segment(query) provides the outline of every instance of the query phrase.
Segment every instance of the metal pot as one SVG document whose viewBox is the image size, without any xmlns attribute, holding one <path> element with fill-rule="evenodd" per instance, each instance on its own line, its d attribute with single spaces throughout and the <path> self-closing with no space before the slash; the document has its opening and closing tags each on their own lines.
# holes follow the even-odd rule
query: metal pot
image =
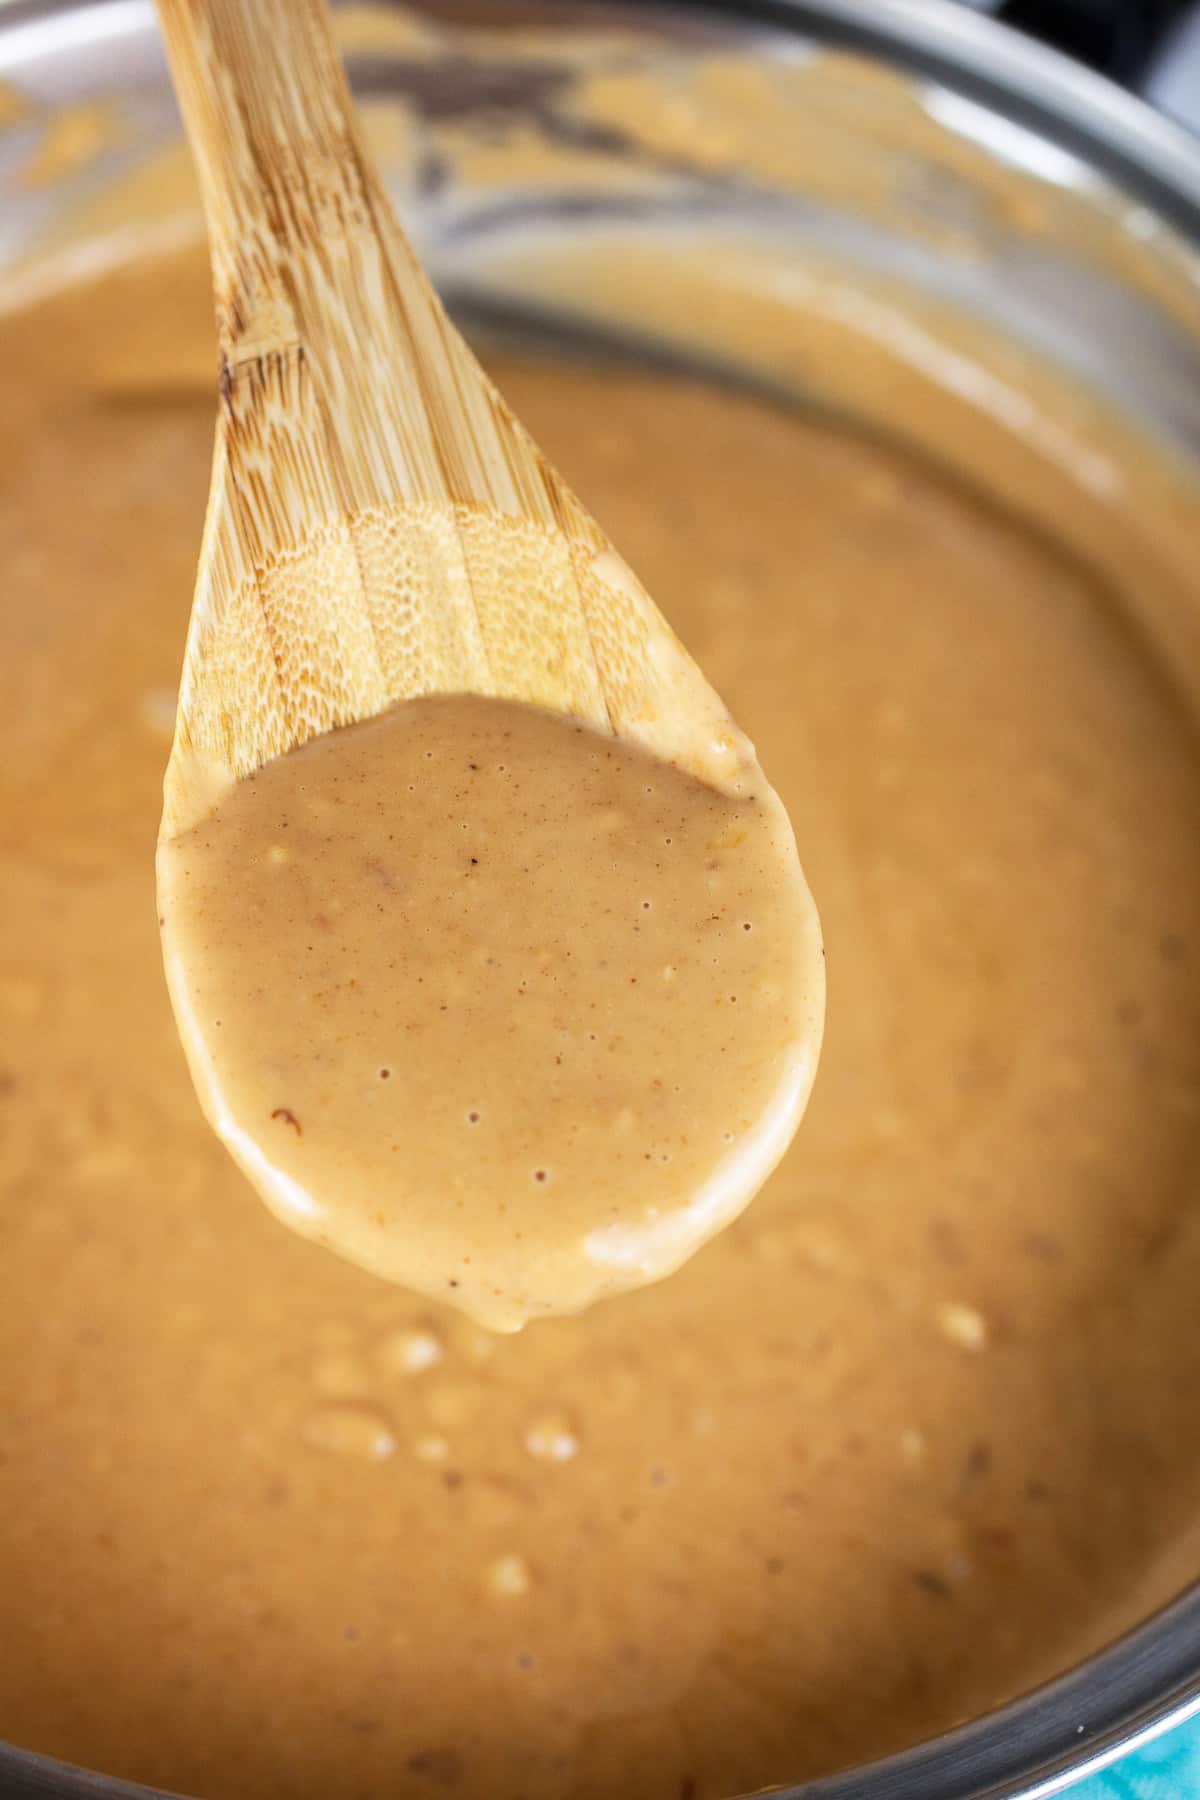
<svg viewBox="0 0 1200 1800">
<path fill-rule="evenodd" d="M 1035 356 L 1064 382 L 1065 434 L 1041 449 L 1061 480 L 1096 484 L 1097 521 L 1138 554 L 1138 496 L 1107 496 L 1089 456 L 1096 408 L 1138 430 L 1179 489 L 1200 501 L 1200 152 L 1183 131 L 1095 76 L 948 0 L 762 0 L 669 7 L 438 0 L 421 29 L 355 28 L 347 47 L 352 80 L 376 112 L 388 177 L 440 282 L 476 327 L 537 333 L 597 349 L 636 340 L 661 359 L 704 363 L 724 377 L 793 388 L 814 402 L 870 410 L 870 393 L 839 393 L 801 360 L 784 372 L 730 359 L 704 305 L 688 341 L 588 304 L 587 284 L 546 283 L 547 255 L 561 273 L 597 234 L 619 232 L 668 266 L 673 236 L 702 222 L 751 284 L 798 266 L 847 268 L 872 305 L 897 308 L 912 293 L 972 334 L 974 367 L 1000 388 L 980 390 L 981 420 L 1004 390 L 1005 358 Z M 0 265 L 31 291 L 154 242 L 174 243 L 200 230 L 195 200 L 143 177 L 179 136 L 149 0 L 71 0 L 59 5 L 0 1 L 0 80 L 24 99 L 0 134 Z M 981 1800 L 1049 1795 L 1200 1710 L 1200 1589 L 1180 1597 L 1087 1664 L 998 1711 L 885 1761 L 786 1791 L 799 1800 Z M 715 44 L 776 68 L 814 67 L 835 97 L 792 154 L 753 115 L 726 113 L 719 95 L 699 101 L 688 79 Z M 0 1793 L 129 1800 L 149 1792 L 12 1748 L 0 1748 Z M 605 38 L 616 69 L 672 104 L 605 114 L 578 104 L 577 71 L 594 38 Z M 1164 648 L 1193 697 L 1200 693 L 1200 636 Z M 484 148 L 468 178 L 445 146 L 466 124 Z M 561 154 L 533 176 L 517 146 L 531 134 Z M 1160 553 L 1195 584 L 1194 537 Z M 931 447 L 911 413 L 873 422 Z M 944 380 L 946 371 L 916 369 L 914 380 Z"/>
</svg>

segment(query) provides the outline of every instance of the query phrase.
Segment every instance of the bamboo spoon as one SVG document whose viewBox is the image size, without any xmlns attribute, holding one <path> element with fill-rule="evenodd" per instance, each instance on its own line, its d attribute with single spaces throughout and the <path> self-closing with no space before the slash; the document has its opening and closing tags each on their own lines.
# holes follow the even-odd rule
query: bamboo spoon
<svg viewBox="0 0 1200 1800">
<path fill-rule="evenodd" d="M 627 738 L 719 786 L 752 750 L 631 571 L 513 416 L 445 314 L 391 208 L 363 140 L 321 0 L 158 0 L 169 58 L 201 181 L 211 246 L 219 347 L 220 402 L 208 512 L 165 789 L 162 835 L 171 838 L 204 816 L 227 786 L 320 732 L 374 715 L 395 701 L 445 691 L 530 701 Z"/>
<path fill-rule="evenodd" d="M 220 405 L 208 512 L 164 797 L 157 869 L 168 981 L 198 1091 L 213 1123 L 273 1211 L 350 1258 L 506 1328 L 666 1274 L 747 1203 L 795 1131 L 814 1074 L 824 993 L 819 932 L 786 817 L 745 738 L 605 535 L 544 459 L 450 324 L 390 208 L 362 140 L 321 0 L 158 0 L 176 83 L 199 168 L 211 240 L 220 358 Z M 367 942 L 344 912 L 333 939 L 324 913 L 288 944 L 318 879 L 350 884 L 369 825 L 310 824 L 331 793 L 305 774 L 288 844 L 241 842 L 238 882 L 210 840 L 297 766 L 276 761 L 313 739 L 412 701 L 381 725 L 419 731 L 434 696 L 457 696 L 455 756 L 487 701 L 530 703 L 555 741 L 522 767 L 522 794 L 548 772 L 559 785 L 527 828 L 472 819 L 464 788 L 448 803 L 429 782 L 403 812 L 395 752 L 371 767 L 370 804 L 408 834 L 405 871 L 353 914 L 370 922 Z M 621 880 L 657 880 L 671 836 L 641 825 L 673 779 L 691 852 L 656 919 L 596 950 L 601 921 L 629 902 Z M 505 861 L 496 841 L 517 845 L 510 886 L 429 886 L 449 836 L 488 829 L 488 879 Z M 506 1151 L 455 1135 L 470 1082 L 491 1087 Z M 399 1034 L 420 1028 L 424 1048 L 378 1105 L 373 1070 L 394 1058 L 377 1027 L 385 1011 Z M 562 1185 L 535 1206 L 522 1167 L 530 1133 L 561 1153 Z M 464 905 L 477 907 L 419 995 L 416 951 Z M 630 807 L 584 801 L 595 765 L 634 764 Z M 520 1003 L 515 1024 L 497 968 L 515 953 L 552 1003 Z M 363 1028 L 357 977 L 391 932 L 409 933 L 410 953 L 381 966 Z M 721 939 L 717 892 L 761 900 L 759 935 L 743 911 Z M 370 756 L 372 725 L 307 752 Z M 595 751 L 547 713 L 594 728 L 625 745 Z M 286 1080 L 319 1115 L 315 1133 L 274 1092 Z M 297 847 L 308 857 L 281 903 L 269 868 L 290 865 Z M 686 998 L 664 997 L 680 947 L 690 974 Z M 662 1139 L 655 1153 L 616 1142 L 631 1127 Z M 642 751 L 684 773 L 648 781 Z M 541 937 L 540 908 L 553 890 L 556 937 Z M 608 1020 L 604 1041 L 578 1028 L 590 1009 Z M 432 987 L 457 981 L 455 1005 L 431 1006 Z M 415 920 L 395 895 L 426 882 Z M 675 1067 L 671 1121 L 659 1062 Z M 601 884 L 581 908 L 577 872 Z M 484 971 L 464 999 L 464 965 Z M 528 879 L 537 838 L 543 885 Z M 575 1031 L 579 1055 L 552 1054 Z"/>
</svg>

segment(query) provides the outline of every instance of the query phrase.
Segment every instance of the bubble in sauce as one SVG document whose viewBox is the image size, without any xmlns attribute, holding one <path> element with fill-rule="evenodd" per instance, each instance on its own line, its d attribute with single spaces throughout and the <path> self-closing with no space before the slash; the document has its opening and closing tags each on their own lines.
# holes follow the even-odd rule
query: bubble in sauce
<svg viewBox="0 0 1200 1800">
<path fill-rule="evenodd" d="M 524 1435 L 525 1448 L 532 1457 L 543 1462 L 564 1463 L 574 1459 L 580 1446 L 577 1428 L 569 1416 L 559 1410 L 537 1415 L 529 1424 Z"/>
<path fill-rule="evenodd" d="M 390 1332 L 379 1345 L 377 1355 L 380 1364 L 391 1373 L 414 1375 L 436 1366 L 444 1358 L 444 1349 L 440 1338 L 431 1329 L 407 1327 Z"/>
<path fill-rule="evenodd" d="M 490 1593 L 501 1598 L 513 1598 L 525 1595 L 532 1585 L 531 1571 L 525 1558 L 518 1553 L 510 1552 L 496 1558 L 487 1569 L 485 1583 Z"/>
<path fill-rule="evenodd" d="M 987 1345 L 989 1333 L 986 1319 L 977 1308 L 960 1302 L 947 1302 L 939 1307 L 937 1314 L 937 1324 L 943 1335 L 952 1343 L 962 1349 L 973 1352 L 982 1351 Z"/>
<path fill-rule="evenodd" d="M 309 1414 L 301 1425 L 301 1435 L 305 1443 L 314 1448 L 334 1455 L 352 1457 L 367 1461 L 382 1462 L 391 1457 L 398 1446 L 391 1423 L 379 1409 L 364 1403 L 321 1406 Z"/>
</svg>

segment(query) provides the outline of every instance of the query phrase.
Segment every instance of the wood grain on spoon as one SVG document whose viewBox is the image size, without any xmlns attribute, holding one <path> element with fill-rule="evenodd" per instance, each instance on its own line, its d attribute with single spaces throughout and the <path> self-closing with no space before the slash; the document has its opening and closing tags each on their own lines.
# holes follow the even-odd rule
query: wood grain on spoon
<svg viewBox="0 0 1200 1800">
<path fill-rule="evenodd" d="M 323 8 L 313 0 L 159 0 L 170 59 L 200 171 L 211 240 L 220 358 L 220 400 L 209 508 L 164 795 L 158 878 L 168 982 L 200 1097 L 213 1123 L 272 1207 L 291 1224 L 381 1273 L 453 1300 L 490 1323 L 507 1327 L 667 1273 L 746 1203 L 788 1144 L 813 1080 L 824 1003 L 819 932 L 786 817 L 744 737 L 621 557 L 514 418 L 446 316 L 392 212 L 363 144 Z"/>
<path fill-rule="evenodd" d="M 387 200 L 362 138 L 323 7 L 308 0 L 160 0 L 171 66 L 200 173 L 212 250 L 221 393 L 209 510 L 180 694 L 178 726 L 165 785 L 164 832 L 171 836 L 207 811 L 213 792 L 309 738 L 418 694 L 467 692 L 535 703 L 616 733 L 715 782 L 747 748 L 720 702 L 608 539 L 531 441 L 446 316 Z"/>
</svg>

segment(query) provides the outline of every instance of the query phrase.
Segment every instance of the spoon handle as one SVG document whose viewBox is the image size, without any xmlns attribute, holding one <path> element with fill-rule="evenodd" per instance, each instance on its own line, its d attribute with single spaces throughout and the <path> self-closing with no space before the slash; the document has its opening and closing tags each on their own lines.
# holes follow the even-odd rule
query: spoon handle
<svg viewBox="0 0 1200 1800">
<path fill-rule="evenodd" d="M 471 693 L 529 702 L 621 735 L 721 785 L 733 763 L 734 733 L 722 706 L 608 539 L 538 451 L 446 317 L 394 215 L 358 127 L 322 0 L 158 0 L 169 57 L 200 174 L 212 245 L 221 375 L 212 483 L 181 684 L 176 733 L 164 786 L 163 841 L 203 819 L 231 784 L 312 737 L 421 694 Z"/>
<path fill-rule="evenodd" d="M 519 426 L 447 318 L 395 217 L 360 131 L 323 0 L 158 0 L 167 51 L 199 172 L 210 237 L 224 407 L 230 433 L 267 434 L 275 441 L 260 444 L 265 489 L 289 461 L 297 465 L 291 538 L 312 527 L 314 510 L 341 517 L 396 503 L 479 506 L 559 524 L 581 512 Z M 262 552 L 279 547 L 279 518 L 262 519 Z M 289 506 L 286 491 L 271 497 Z"/>
</svg>

